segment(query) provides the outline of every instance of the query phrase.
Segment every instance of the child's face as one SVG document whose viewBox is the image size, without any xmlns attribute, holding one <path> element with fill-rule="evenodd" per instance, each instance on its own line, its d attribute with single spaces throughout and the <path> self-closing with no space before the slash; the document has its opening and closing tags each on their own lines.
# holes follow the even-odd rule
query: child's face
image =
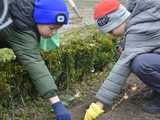
<svg viewBox="0 0 160 120">
<path fill-rule="evenodd" d="M 117 36 L 118 37 L 124 35 L 125 28 L 126 26 L 126 22 L 123 23 L 119 26 L 110 32 L 110 34 L 114 35 L 112 36 Z"/>
<path fill-rule="evenodd" d="M 51 37 L 53 34 L 53 32 L 63 26 L 61 25 L 44 25 L 38 24 L 37 27 L 38 28 L 38 32 L 39 32 L 41 36 L 46 37 Z"/>
</svg>

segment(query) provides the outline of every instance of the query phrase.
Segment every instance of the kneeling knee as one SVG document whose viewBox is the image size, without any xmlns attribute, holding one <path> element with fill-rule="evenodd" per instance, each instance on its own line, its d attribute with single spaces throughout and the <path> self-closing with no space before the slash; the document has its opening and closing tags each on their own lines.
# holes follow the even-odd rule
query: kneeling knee
<svg viewBox="0 0 160 120">
<path fill-rule="evenodd" d="M 131 65 L 131 69 L 133 73 L 138 74 L 145 73 L 145 72 L 149 70 L 147 70 L 149 66 L 149 65 L 146 60 L 144 56 L 145 55 L 140 55 L 138 56 L 132 61 Z"/>
</svg>

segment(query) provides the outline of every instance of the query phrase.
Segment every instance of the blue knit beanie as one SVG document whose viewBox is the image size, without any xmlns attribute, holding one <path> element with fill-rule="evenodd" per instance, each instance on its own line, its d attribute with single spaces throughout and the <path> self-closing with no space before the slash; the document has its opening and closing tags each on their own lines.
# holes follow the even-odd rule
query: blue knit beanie
<svg viewBox="0 0 160 120">
<path fill-rule="evenodd" d="M 69 13 L 66 5 L 64 1 L 65 0 L 35 0 L 34 13 L 33 17 L 35 22 L 35 23 L 40 24 L 67 24 L 68 22 L 69 17 Z"/>
</svg>

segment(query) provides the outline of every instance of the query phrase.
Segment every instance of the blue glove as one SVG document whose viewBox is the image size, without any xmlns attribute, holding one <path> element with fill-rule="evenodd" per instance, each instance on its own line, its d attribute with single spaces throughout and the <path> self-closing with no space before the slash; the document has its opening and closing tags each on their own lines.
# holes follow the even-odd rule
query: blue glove
<svg viewBox="0 0 160 120">
<path fill-rule="evenodd" d="M 54 104 L 53 103 L 52 107 L 56 116 L 56 120 L 71 120 L 71 114 L 65 107 L 61 102 L 58 102 Z"/>
</svg>

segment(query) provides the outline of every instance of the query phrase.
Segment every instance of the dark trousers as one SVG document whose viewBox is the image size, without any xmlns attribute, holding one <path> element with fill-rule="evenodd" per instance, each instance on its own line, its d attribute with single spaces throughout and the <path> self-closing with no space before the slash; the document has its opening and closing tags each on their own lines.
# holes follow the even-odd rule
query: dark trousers
<svg viewBox="0 0 160 120">
<path fill-rule="evenodd" d="M 154 53 L 148 53 L 146 54 L 142 54 L 136 57 L 133 61 L 131 65 L 131 68 L 132 72 L 136 74 L 143 82 L 144 83 L 152 89 L 158 92 L 160 92 L 160 54 Z"/>
</svg>

